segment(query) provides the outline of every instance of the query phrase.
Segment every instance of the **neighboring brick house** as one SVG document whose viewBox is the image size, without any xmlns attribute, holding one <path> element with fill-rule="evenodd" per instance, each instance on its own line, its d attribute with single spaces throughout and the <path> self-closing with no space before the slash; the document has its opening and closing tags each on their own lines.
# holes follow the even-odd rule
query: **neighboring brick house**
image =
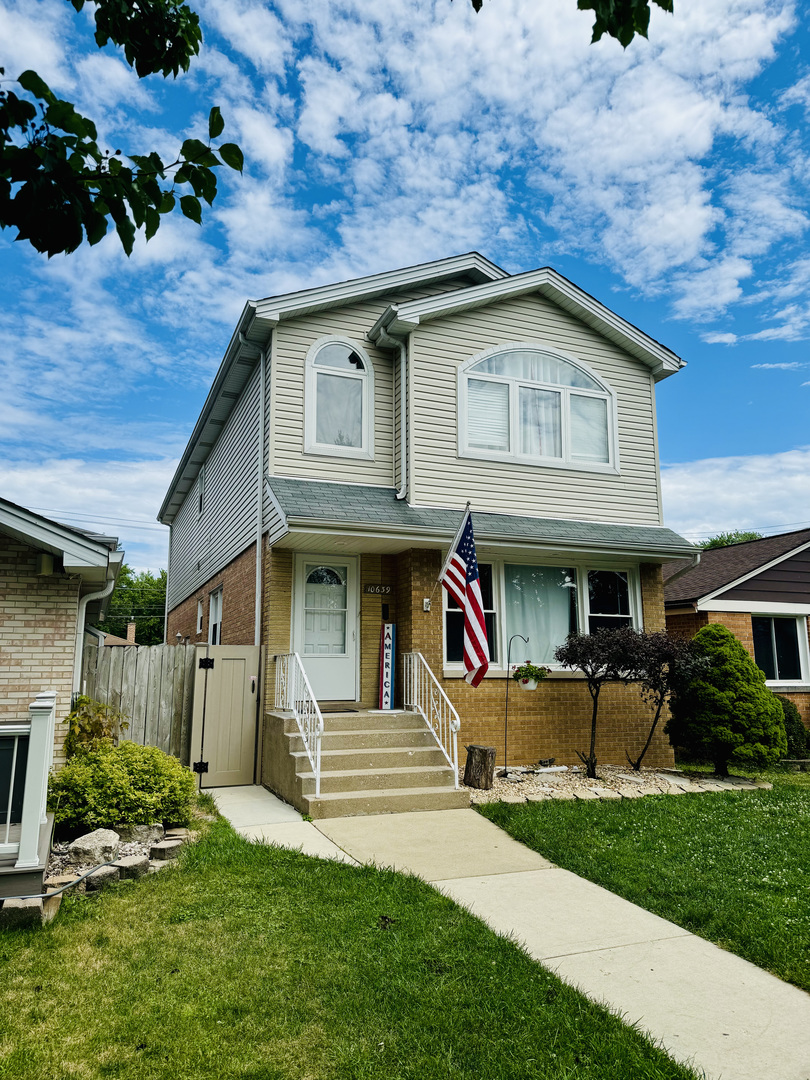
<svg viewBox="0 0 810 1080">
<path fill-rule="evenodd" d="M 690 636 L 709 623 L 722 623 L 738 638 L 766 675 L 766 683 L 775 692 L 787 696 L 796 704 L 806 726 L 810 727 L 810 646 L 808 636 L 808 617 L 810 613 L 810 528 L 704 551 L 696 565 L 689 561 L 668 564 L 664 569 L 665 586 L 666 624 L 670 631 Z"/>
<path fill-rule="evenodd" d="M 3 722 L 14 723 L 27 718 L 29 702 L 41 691 L 56 691 L 55 763 L 60 764 L 65 731 L 64 718 L 70 710 L 72 695 L 80 690 L 81 661 L 87 622 L 101 619 L 125 554 L 117 549 L 117 539 L 90 533 L 58 523 L 0 498 L 0 738 Z"/>
<path fill-rule="evenodd" d="M 530 763 L 549 756 L 571 765 L 589 737 L 590 700 L 583 680 L 553 664 L 553 650 L 571 630 L 624 625 L 660 630 L 664 625 L 661 566 L 692 553 L 691 545 L 663 526 L 655 420 L 655 384 L 681 368 L 679 358 L 550 268 L 511 276 L 476 253 L 246 304 L 158 517 L 171 527 L 166 639 L 266 647 L 264 736 L 273 725 L 274 655 L 299 653 L 317 699 L 340 708 L 365 709 L 378 705 L 381 622 L 397 624 L 397 702 L 401 702 L 403 653 L 420 652 L 460 715 L 462 743 L 488 743 L 502 750 L 507 644 L 517 632 L 531 639 L 525 652 L 514 644 L 511 660 L 550 664 L 554 673 L 535 693 L 510 695 L 510 762 Z M 467 500 L 471 500 L 492 658 L 488 677 L 474 690 L 461 677 L 461 618 L 435 580 Z M 600 758 L 618 760 L 643 742 L 650 717 L 635 688 L 607 687 L 597 748 Z M 278 742 L 265 736 L 260 776 L 270 785 Z M 671 763 L 671 748 L 658 736 L 649 753 L 650 764 Z"/>
</svg>

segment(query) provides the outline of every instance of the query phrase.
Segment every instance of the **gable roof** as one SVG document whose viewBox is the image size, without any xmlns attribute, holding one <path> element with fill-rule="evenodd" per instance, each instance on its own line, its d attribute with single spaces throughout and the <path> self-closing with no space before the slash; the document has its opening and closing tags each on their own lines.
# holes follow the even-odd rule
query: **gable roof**
<svg viewBox="0 0 810 1080">
<path fill-rule="evenodd" d="M 550 267 L 539 269 L 452 292 L 389 306 L 368 334 L 375 341 L 383 329 L 392 335 L 404 336 L 423 323 L 442 316 L 458 313 L 503 299 L 538 293 L 553 302 L 648 366 L 657 382 L 678 370 L 686 364 L 673 352 L 618 315 Z"/>
<path fill-rule="evenodd" d="M 77 575 L 81 580 L 80 591 L 82 595 L 101 589 L 108 581 L 116 579 L 124 558 L 124 552 L 117 549 L 118 539 L 78 529 L 55 521 L 4 499 L 0 498 L 0 531 L 35 550 L 53 555 L 61 559 L 65 573 Z"/>
<path fill-rule="evenodd" d="M 810 528 L 703 551 L 699 563 L 690 569 L 688 561 L 671 564 L 664 568 L 664 593 L 666 605 L 695 602 L 734 584 L 771 564 L 789 557 L 799 549 L 810 543 Z"/>
<path fill-rule="evenodd" d="M 171 523 L 195 481 L 201 467 L 243 391 L 274 326 L 286 319 L 373 297 L 403 287 L 467 278 L 475 284 L 507 277 L 508 273 L 476 251 L 465 254 L 327 285 L 248 302 L 244 307 L 158 515 L 158 520 L 166 525 Z"/>
<path fill-rule="evenodd" d="M 452 541 L 460 524 L 462 511 L 428 506 L 414 506 L 396 498 L 396 488 L 298 479 L 274 476 L 265 478 L 284 517 L 284 533 L 295 531 L 385 535 L 402 540 L 402 549 L 416 542 L 430 546 L 445 545 Z M 658 559 L 677 558 L 694 550 L 692 545 L 664 526 L 630 525 L 480 512 L 473 508 L 476 539 L 481 544 L 528 545 L 586 552 L 611 551 Z"/>
</svg>

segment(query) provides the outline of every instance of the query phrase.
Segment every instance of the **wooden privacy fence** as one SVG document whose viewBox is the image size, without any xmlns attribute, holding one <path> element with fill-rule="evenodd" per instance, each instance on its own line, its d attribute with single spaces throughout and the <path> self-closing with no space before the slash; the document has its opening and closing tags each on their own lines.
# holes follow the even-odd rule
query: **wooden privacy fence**
<svg viewBox="0 0 810 1080">
<path fill-rule="evenodd" d="M 195 645 L 164 645 L 116 647 L 85 645 L 83 691 L 87 696 L 116 707 L 128 717 L 129 726 L 124 734 L 125 738 L 143 745 L 156 746 L 177 757 L 185 764 L 189 764 L 193 697 Z"/>
</svg>

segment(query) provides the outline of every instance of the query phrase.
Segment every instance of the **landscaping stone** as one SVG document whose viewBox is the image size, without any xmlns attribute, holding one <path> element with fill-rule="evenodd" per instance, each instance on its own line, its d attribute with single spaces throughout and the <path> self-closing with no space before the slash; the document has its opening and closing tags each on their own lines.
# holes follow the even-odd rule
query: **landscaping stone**
<svg viewBox="0 0 810 1080">
<path fill-rule="evenodd" d="M 113 860 L 118 856 L 120 845 L 120 839 L 118 833 L 108 829 L 99 829 L 75 839 L 68 847 L 68 858 L 70 863 L 78 865 L 95 865 Z"/>
<path fill-rule="evenodd" d="M 581 788 L 574 791 L 574 797 L 583 801 L 592 800 L 596 800 L 600 797 L 587 788 Z"/>
<path fill-rule="evenodd" d="M 150 850 L 150 861 L 163 861 L 176 858 L 179 851 L 183 844 L 183 840 L 165 840 L 152 846 Z"/>
<path fill-rule="evenodd" d="M 59 910 L 61 905 L 63 894 L 59 894 L 43 899 L 43 923 L 51 922 L 55 917 Z"/>
<path fill-rule="evenodd" d="M 44 884 L 45 890 L 53 890 L 58 889 L 77 881 L 75 874 L 63 874 L 49 877 L 45 880 Z M 77 882 L 73 889 L 73 893 L 81 892 L 85 892 L 85 880 Z"/>
<path fill-rule="evenodd" d="M 498 801 L 505 803 L 517 804 L 526 802 L 526 795 L 517 793 L 508 793 L 501 795 Z"/>
<path fill-rule="evenodd" d="M 161 822 L 151 824 L 129 825 L 123 825 L 116 827 L 122 843 L 138 843 L 148 845 L 162 841 L 164 837 L 164 828 Z"/>
<path fill-rule="evenodd" d="M 149 868 L 149 858 L 145 855 L 132 855 L 120 858 L 115 862 L 114 866 L 118 868 L 121 880 L 137 878 L 147 873 Z"/>
<path fill-rule="evenodd" d="M 117 866 L 110 865 L 108 866 L 103 866 L 96 870 L 85 878 L 86 891 L 97 891 L 109 884 L 119 880 L 120 872 Z"/>
<path fill-rule="evenodd" d="M 175 865 L 171 859 L 164 859 L 162 860 L 149 860 L 148 874 L 155 873 L 166 868 Z"/>
<path fill-rule="evenodd" d="M 617 791 L 609 788 L 593 786 L 587 790 L 591 790 L 599 799 L 620 799 L 622 795 Z"/>
<path fill-rule="evenodd" d="M 617 788 L 619 795 L 623 798 L 639 798 L 643 797 L 643 792 L 638 789 L 638 788 L 628 784 L 622 784 Z"/>
<path fill-rule="evenodd" d="M 11 929 L 42 925 L 43 920 L 43 899 L 33 899 L 8 898 L 3 901 L 3 905 L 0 909 L 0 927 Z"/>
<path fill-rule="evenodd" d="M 526 794 L 526 802 L 537 802 L 548 801 L 553 798 L 550 794 L 539 792 L 541 793 Z"/>
<path fill-rule="evenodd" d="M 755 787 L 762 790 L 772 790 L 773 784 L 769 782 L 761 781 L 755 781 L 754 784 Z"/>
</svg>

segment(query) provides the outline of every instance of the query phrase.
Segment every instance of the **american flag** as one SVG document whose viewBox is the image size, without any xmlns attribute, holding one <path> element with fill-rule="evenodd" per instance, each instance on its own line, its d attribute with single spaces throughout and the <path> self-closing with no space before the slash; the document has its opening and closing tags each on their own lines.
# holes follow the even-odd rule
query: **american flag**
<svg viewBox="0 0 810 1080">
<path fill-rule="evenodd" d="M 490 660 L 471 516 L 468 509 L 442 572 L 440 579 L 443 586 L 458 604 L 464 614 L 463 658 L 466 679 L 473 687 L 477 687 L 488 670 Z"/>
</svg>

